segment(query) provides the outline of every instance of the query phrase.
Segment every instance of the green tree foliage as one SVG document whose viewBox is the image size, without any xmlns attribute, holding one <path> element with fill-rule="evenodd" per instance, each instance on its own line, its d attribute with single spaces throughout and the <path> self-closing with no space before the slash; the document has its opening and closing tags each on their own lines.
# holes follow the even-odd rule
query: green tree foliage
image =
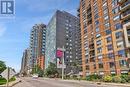
<svg viewBox="0 0 130 87">
<path fill-rule="evenodd" d="M 6 68 L 6 66 L 4 62 L 0 60 L 0 73 L 2 73 Z"/>
<path fill-rule="evenodd" d="M 54 63 L 50 63 L 48 67 L 45 71 L 45 75 L 49 77 L 51 77 L 57 74 L 58 74 L 58 72 L 55 64 Z"/>
</svg>

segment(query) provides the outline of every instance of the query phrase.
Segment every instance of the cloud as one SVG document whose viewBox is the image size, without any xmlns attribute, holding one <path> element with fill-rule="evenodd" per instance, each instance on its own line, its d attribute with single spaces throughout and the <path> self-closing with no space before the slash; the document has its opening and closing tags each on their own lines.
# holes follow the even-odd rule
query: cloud
<svg viewBox="0 0 130 87">
<path fill-rule="evenodd" d="M 6 30 L 6 29 L 5 25 L 1 24 L 0 25 L 0 36 L 1 38 L 4 34 Z"/>
</svg>

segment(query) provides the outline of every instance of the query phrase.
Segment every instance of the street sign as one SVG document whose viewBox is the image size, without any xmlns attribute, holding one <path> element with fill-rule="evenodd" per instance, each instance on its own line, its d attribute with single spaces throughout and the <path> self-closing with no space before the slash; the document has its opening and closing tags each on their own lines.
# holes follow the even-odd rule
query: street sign
<svg viewBox="0 0 130 87">
<path fill-rule="evenodd" d="M 9 72 L 9 79 L 11 79 L 16 73 L 12 70 L 14 69 L 10 69 Z"/>
<path fill-rule="evenodd" d="M 8 68 L 2 72 L 1 75 L 1 76 L 7 80 L 8 78 Z"/>
<path fill-rule="evenodd" d="M 16 74 L 11 68 L 8 68 L 2 72 L 1 75 L 1 76 L 7 80 L 10 79 Z"/>
</svg>

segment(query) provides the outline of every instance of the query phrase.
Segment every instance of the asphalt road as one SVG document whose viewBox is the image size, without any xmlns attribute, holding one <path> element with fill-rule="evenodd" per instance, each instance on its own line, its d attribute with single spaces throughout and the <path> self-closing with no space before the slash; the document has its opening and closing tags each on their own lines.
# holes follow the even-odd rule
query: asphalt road
<svg viewBox="0 0 130 87">
<path fill-rule="evenodd" d="M 76 81 L 68 81 L 58 80 L 52 79 L 54 80 L 50 79 L 38 79 L 26 78 L 22 78 L 22 82 L 19 83 L 14 86 L 15 87 L 109 87 L 111 86 L 99 85 L 95 84 L 97 83 L 94 84 L 86 82 Z"/>
</svg>

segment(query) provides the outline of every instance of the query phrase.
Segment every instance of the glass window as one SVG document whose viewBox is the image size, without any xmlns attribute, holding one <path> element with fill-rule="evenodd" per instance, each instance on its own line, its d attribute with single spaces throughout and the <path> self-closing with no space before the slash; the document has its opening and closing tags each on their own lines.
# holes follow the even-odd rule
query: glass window
<svg viewBox="0 0 130 87">
<path fill-rule="evenodd" d="M 108 20 L 109 18 L 108 14 L 107 16 L 104 17 L 104 20 Z"/>
<path fill-rule="evenodd" d="M 109 58 L 114 58 L 114 54 L 112 53 L 108 53 L 107 56 Z"/>
<path fill-rule="evenodd" d="M 99 68 L 103 68 L 103 63 L 99 63 Z"/>
<path fill-rule="evenodd" d="M 110 68 L 114 68 L 115 67 L 115 63 L 113 62 L 109 62 Z"/>
<path fill-rule="evenodd" d="M 118 39 L 122 37 L 122 32 L 120 31 L 121 32 L 117 32 L 115 33 L 116 39 Z"/>
<path fill-rule="evenodd" d="M 97 59 L 102 59 L 103 58 L 102 54 L 97 56 L 99 58 Z"/>
<path fill-rule="evenodd" d="M 107 44 L 107 49 L 108 51 L 113 50 L 113 48 L 112 44 L 108 45 Z"/>
<path fill-rule="evenodd" d="M 117 41 L 116 44 L 117 44 L 117 48 L 125 47 L 124 46 L 123 41 Z"/>
<path fill-rule="evenodd" d="M 97 49 L 97 53 L 101 53 L 102 52 L 102 48 L 100 47 L 98 48 Z"/>
<path fill-rule="evenodd" d="M 117 23 L 116 25 L 115 23 L 115 28 L 116 30 L 121 29 L 122 29 L 122 24 L 121 23 Z"/>
<path fill-rule="evenodd" d="M 97 19 L 99 17 L 98 12 L 94 17 L 94 19 Z"/>
<path fill-rule="evenodd" d="M 96 27 L 96 32 L 99 32 L 99 27 Z"/>
<path fill-rule="evenodd" d="M 115 21 L 120 20 L 120 15 L 117 15 L 113 17 L 114 22 Z"/>
<path fill-rule="evenodd" d="M 89 65 L 86 65 L 86 70 L 89 70 Z"/>
<path fill-rule="evenodd" d="M 99 25 L 99 20 L 96 20 L 95 23 L 96 26 Z"/>
<path fill-rule="evenodd" d="M 111 30 L 110 29 L 105 31 L 106 33 L 106 35 L 111 34 Z"/>
<path fill-rule="evenodd" d="M 118 4 L 118 0 L 112 0 L 112 7 L 116 6 Z"/>
<path fill-rule="evenodd" d="M 121 56 L 125 56 L 125 51 L 124 50 L 120 50 L 119 52 L 118 50 L 118 55 Z"/>
<path fill-rule="evenodd" d="M 108 37 L 106 38 L 107 42 L 108 43 L 112 41 L 112 38 L 110 37 Z"/>
<path fill-rule="evenodd" d="M 101 34 L 97 34 L 96 37 L 97 38 L 101 37 Z"/>
<path fill-rule="evenodd" d="M 126 60 L 120 60 L 119 62 L 121 67 L 125 66 L 126 68 L 127 64 Z"/>
<path fill-rule="evenodd" d="M 104 15 L 108 14 L 108 9 L 106 9 L 103 11 Z"/>
<path fill-rule="evenodd" d="M 107 3 L 106 1 L 103 5 L 103 8 L 104 10 L 108 8 Z"/>
<path fill-rule="evenodd" d="M 105 26 L 106 28 L 110 26 L 111 25 L 107 22 L 106 24 L 105 22 Z"/>
<path fill-rule="evenodd" d="M 96 64 L 92 65 L 94 66 L 94 69 L 96 69 Z"/>
<path fill-rule="evenodd" d="M 119 12 L 119 8 L 117 7 L 113 9 L 112 12 L 114 14 L 118 13 Z"/>
<path fill-rule="evenodd" d="M 101 45 L 101 40 L 99 40 L 95 43 L 97 43 L 97 46 Z"/>
</svg>

